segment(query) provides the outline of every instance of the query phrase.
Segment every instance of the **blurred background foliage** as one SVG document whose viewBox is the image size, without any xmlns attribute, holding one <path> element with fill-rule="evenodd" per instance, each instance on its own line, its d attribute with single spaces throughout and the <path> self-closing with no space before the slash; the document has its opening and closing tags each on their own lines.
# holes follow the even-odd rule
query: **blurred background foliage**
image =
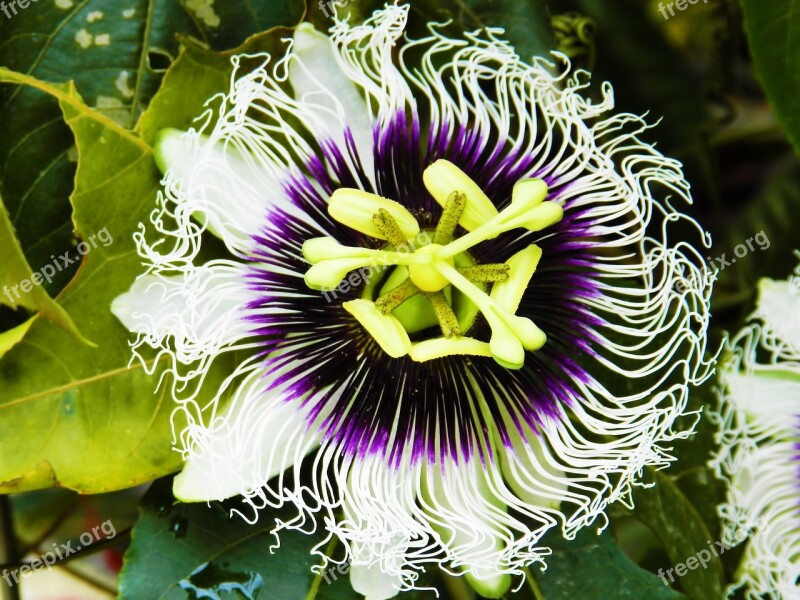
<svg viewBox="0 0 800 600">
<path fill-rule="evenodd" d="M 709 263 L 760 233 L 769 241 L 720 272 L 713 299 L 713 348 L 727 331 L 735 331 L 753 308 L 758 277 L 785 278 L 795 265 L 796 229 L 800 212 L 800 169 L 790 139 L 798 140 L 797 75 L 790 69 L 800 56 L 774 40 L 785 40 L 780 27 L 797 28 L 797 22 L 780 18 L 789 1 L 713 0 L 691 4 L 666 20 L 656 0 L 412 0 L 411 35 L 424 33 L 425 21 L 452 19 L 454 28 L 502 26 L 523 57 L 560 49 L 593 74 L 593 95 L 602 81 L 613 83 L 618 110 L 648 115 L 654 126 L 646 135 L 662 152 L 682 161 L 694 195 L 693 215 L 712 233 Z M 170 498 L 168 478 L 150 485 L 138 485 L 177 468 L 171 462 L 130 474 L 117 457 L 106 468 L 120 467 L 114 490 L 130 479 L 131 489 L 83 496 L 62 487 L 100 493 L 102 486 L 78 473 L 50 480 L 52 488 L 0 497 L 0 571 L 41 555 L 52 543 L 75 539 L 91 526 L 111 518 L 119 535 L 53 570 L 32 574 L 19 586 L 0 585 L 4 598 L 109 598 L 121 591 L 124 598 L 218 598 L 343 599 L 355 597 L 341 573 L 329 580 L 309 572 L 316 559 L 308 553 L 318 538 L 286 535 L 274 556 L 267 552 L 273 519 L 266 515 L 256 528 L 228 521 L 226 506 L 179 506 Z M 33 4 L 13 18 L 0 17 L 0 65 L 54 84 L 73 80 L 85 105 L 148 143 L 160 126 L 187 126 L 213 91 L 225 90 L 230 73 L 228 58 L 233 49 L 274 50 L 289 30 L 256 35 L 274 26 L 291 27 L 304 18 L 323 29 L 329 26 L 331 3 L 290 0 L 229 0 L 212 3 L 171 0 L 132 0 L 124 8 L 115 0 L 62 1 Z M 730 551 L 714 566 L 666 588 L 654 573 L 686 558 L 720 534 L 715 510 L 724 490 L 704 464 L 714 441 L 709 423 L 701 421 L 696 436 L 674 448 L 680 462 L 666 472 L 646 476 L 660 485 L 636 491 L 636 511 L 613 507 L 610 526 L 601 537 L 586 532 L 570 543 L 550 534 L 544 543 L 554 548 L 546 573 L 534 568 L 514 598 L 718 598 L 737 565 L 738 550 Z M 83 233 L 76 187 L 81 143 L 52 96 L 25 86 L 1 85 L 0 90 L 0 194 L 17 238 L 0 242 L 15 243 L 33 269 L 75 247 Z M 28 332 L 36 306 L 15 310 L 0 298 L 0 379 L 12 380 L 32 355 L 19 340 L 48 340 L 50 324 L 38 323 Z M 20 426 L 10 407 L 15 400 L 7 383 L 0 387 L 0 427 L 7 441 L 0 444 L 0 490 L 44 488 L 42 473 L 13 473 L 14 443 L 7 438 Z M 474 598 L 462 580 L 433 572 L 424 579 L 445 598 Z M 62 303 L 87 265 L 77 264 L 44 287 L 48 294 Z M 88 463 L 102 456 L 87 456 L 85 443 L 74 429 L 60 425 L 62 451 Z M 382 3 L 371 0 L 339 0 L 339 12 L 361 20 Z M 48 382 L 40 393 L 55 400 L 42 413 L 73 402 Z M 713 403 L 711 390 L 701 390 L 692 401 L 698 409 Z M 119 328 L 108 334 L 124 353 L 127 334 Z M 57 365 L 41 358 L 38 368 L 44 381 Z M 74 42 L 89 35 L 90 53 L 77 50 Z M 60 347 L 81 344 L 58 331 Z M 112 396 L 110 388 L 88 393 L 89 397 Z M 325 550 L 336 559 L 342 551 L 334 546 Z M 115 40 L 108 48 L 101 41 L 106 33 Z M 748 32 L 764 47 L 748 45 Z M 433 597 L 430 592 L 405 597 Z"/>
</svg>

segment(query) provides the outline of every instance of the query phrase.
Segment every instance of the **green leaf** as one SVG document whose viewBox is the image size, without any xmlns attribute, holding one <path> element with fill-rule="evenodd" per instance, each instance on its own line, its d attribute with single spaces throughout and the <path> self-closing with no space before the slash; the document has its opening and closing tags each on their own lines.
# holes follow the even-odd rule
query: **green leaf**
<svg viewBox="0 0 800 600">
<path fill-rule="evenodd" d="M 724 578 L 722 564 L 709 545 L 714 539 L 698 512 L 668 475 L 648 468 L 645 472 L 644 483 L 654 483 L 654 486 L 647 488 L 635 488 L 633 498 L 635 505 L 633 516 L 646 525 L 655 533 L 668 555 L 673 567 L 683 564 L 688 566 L 687 561 L 697 558 L 699 552 L 704 551 L 709 554 L 705 567 L 699 566 L 691 570 L 687 569 L 683 576 L 675 573 L 676 578 L 689 598 L 700 600 L 723 597 Z"/>
<path fill-rule="evenodd" d="M 306 3 L 302 0 L 227 0 L 211 3 L 186 1 L 179 3 L 192 19 L 197 30 L 195 36 L 207 43 L 214 50 L 226 50 L 242 44 L 247 38 L 275 27 L 297 25 L 301 20 L 306 10 Z M 204 20 L 198 11 L 189 9 L 193 5 L 212 4 L 219 21 L 219 25 L 213 25 L 218 20 L 213 18 Z"/>
<path fill-rule="evenodd" d="M 542 0 L 530 0 L 523 2 L 516 0 L 452 0 L 444 5 L 451 4 L 454 17 L 467 31 L 484 27 L 502 27 L 505 31 L 504 36 L 515 48 L 521 57 L 528 59 L 534 56 L 547 56 L 554 47 L 553 33 L 550 24 L 550 15 L 546 2 Z M 444 3 L 435 3 L 440 6 Z"/>
<path fill-rule="evenodd" d="M 150 107 L 137 124 L 136 131 L 147 143 L 154 144 L 159 131 L 170 128 L 187 130 L 194 124 L 194 120 L 205 111 L 207 100 L 219 93 L 228 91 L 233 68 L 230 59 L 232 54 L 254 54 L 268 52 L 274 56 L 282 55 L 287 48 L 282 39 L 291 38 L 293 30 L 283 27 L 276 27 L 264 33 L 251 37 L 240 47 L 225 53 L 213 53 L 190 39 L 184 39 L 183 50 L 166 74 L 162 86 L 152 100 Z M 250 60 L 242 58 L 240 62 L 242 71 L 246 72 L 250 64 L 257 65 L 261 59 Z"/>
<path fill-rule="evenodd" d="M 188 589 L 204 590 L 208 598 L 215 598 L 227 586 L 249 588 L 253 593 L 241 597 L 278 598 L 285 600 L 347 600 L 360 598 L 350 587 L 346 569 L 340 574 L 335 565 L 321 577 L 311 572 L 311 567 L 320 563 L 320 559 L 311 554 L 312 548 L 323 540 L 320 532 L 310 535 L 294 531 L 283 531 L 280 535 L 280 546 L 269 552 L 278 540 L 270 532 L 275 526 L 275 514 L 262 514 L 256 525 L 249 525 L 239 516 L 230 517 L 222 504 L 174 504 L 170 480 L 157 481 L 143 498 L 139 520 L 133 530 L 131 545 L 126 553 L 120 579 L 120 597 L 124 599 L 186 599 Z"/>
<path fill-rule="evenodd" d="M 33 317 L 20 325 L 0 334 L 0 358 L 21 341 L 37 317 Z"/>
<path fill-rule="evenodd" d="M 129 334 L 109 312 L 112 299 L 127 290 L 141 269 L 132 236 L 139 222 L 148 220 L 160 179 L 150 147 L 133 133 L 85 105 L 72 84 L 52 85 L 0 68 L 0 79 L 37 88 L 58 100 L 79 147 L 80 158 L 74 198 L 76 228 L 85 239 L 106 228 L 112 243 L 96 245 L 86 256 L 80 275 L 59 299 L 84 334 L 98 342 L 99 349 L 77 344 L 70 336 L 39 319 L 31 327 L 26 337 L 0 360 L 0 484 L 0 493 L 61 486 L 88 493 L 129 487 L 178 469 L 181 457 L 171 450 L 170 403 L 164 388 L 154 396 L 155 379 L 147 375 L 141 363 L 127 367 L 130 360 Z"/>
<path fill-rule="evenodd" d="M 626 556 L 608 533 L 597 535 L 589 529 L 584 529 L 571 541 L 564 539 L 557 530 L 543 537 L 542 544 L 552 548 L 552 556 L 546 557 L 547 569 L 543 573 L 534 567 L 528 570 L 541 592 L 537 597 L 543 596 L 547 600 L 562 600 L 606 598 L 617 600 L 638 600 L 645 598 L 656 600 L 678 600 L 685 597 L 669 587 L 657 576 L 639 567 Z M 715 599 L 720 596 L 708 596 Z"/>
<path fill-rule="evenodd" d="M 73 79 L 89 105 L 105 106 L 104 111 L 128 125 L 158 84 L 158 75 L 146 72 L 146 53 L 142 42 L 146 21 L 144 17 L 146 1 L 136 0 L 130 4 L 138 18 L 126 18 L 121 7 L 110 1 L 92 0 L 86 2 L 41 2 L 32 4 L 9 19 L 0 18 L 0 65 L 34 77 L 63 82 Z M 31 264 L 38 268 L 51 262 L 50 256 L 74 251 L 77 241 L 74 236 L 69 196 L 73 189 L 77 158 L 74 138 L 62 118 L 58 105 L 53 99 L 30 88 L 4 86 L 0 93 L 0 111 L 6 118 L 0 120 L 0 138 L 5 142 L 0 149 L 0 179 L 11 217 L 17 229 L 22 246 Z M 63 269 L 46 287 L 54 296 L 75 276 L 79 263 Z M 95 44 L 95 35 L 109 35 L 109 44 L 105 46 Z"/>
<path fill-rule="evenodd" d="M 42 285 L 46 281 L 41 270 L 34 274 L 23 253 L 15 234 L 14 228 L 0 198 L 0 262 L 3 266 L 0 276 L 0 304 L 15 308 L 21 306 L 33 312 L 37 312 L 78 339 L 85 342 L 66 311 L 48 295 Z M 7 344 L 13 341 L 15 335 L 23 335 L 28 330 L 23 325 L 5 339 Z M 57 272 L 57 267 L 51 262 L 47 272 L 48 277 Z M 4 354 L 2 340 L 0 340 L 0 355 Z"/>
<path fill-rule="evenodd" d="M 32 325 L 27 336 L 0 360 L 0 388 L 4 391 L 0 404 L 0 492 L 15 492 L 61 485 L 87 494 L 134 486 L 180 469 L 181 456 L 172 450 L 172 425 L 170 419 L 174 406 L 168 395 L 169 379 L 155 396 L 156 378 L 145 371 L 162 368 L 151 354 L 130 366 L 129 332 L 109 312 L 112 300 L 126 291 L 143 269 L 132 237 L 141 223 L 148 222 L 161 181 L 148 141 L 85 104 L 73 84 L 50 84 L 0 67 L 0 80 L 29 86 L 56 98 L 77 141 L 79 162 L 73 197 L 76 231 L 86 239 L 105 229 L 113 241 L 107 245 L 99 244 L 87 254 L 79 275 L 59 299 L 85 334 L 101 345 L 96 349 L 77 347 L 73 340 L 40 320 Z M 191 100 L 181 100 L 189 84 L 195 90 L 212 95 L 229 90 L 230 61 L 210 51 L 193 48 L 176 64 L 142 120 L 144 131 L 154 135 L 159 127 L 186 124 L 198 115 L 206 97 L 190 94 Z M 219 388 L 223 377 L 233 371 L 236 355 L 226 355 L 217 359 L 198 400 L 209 399 Z M 244 49 L 256 52 L 277 47 L 287 31 L 277 29 L 254 38 Z M 184 424 L 175 422 L 178 431 Z"/>
<path fill-rule="evenodd" d="M 230 0 L 204 3 L 193 0 L 129 0 L 122 4 L 114 0 L 91 0 L 57 2 L 40 0 L 23 9 L 7 1 L 10 18 L 0 12 L 0 65 L 21 73 L 52 82 L 73 81 L 80 96 L 91 106 L 128 128 L 135 125 L 159 87 L 164 72 L 182 48 L 179 36 L 192 36 L 214 48 L 232 48 L 249 36 L 274 26 L 296 24 L 303 14 L 304 4 L 301 0 Z M 28 261 L 36 270 L 52 261 L 51 256 L 73 251 L 79 240 L 74 237 L 69 196 L 73 189 L 77 157 L 74 139 L 53 99 L 25 87 L 4 87 L 0 94 L 0 183 L 10 216 Z M 77 273 L 77 264 L 58 273 L 44 288 L 54 297 Z M 211 9 L 200 9 L 206 3 Z"/>
<path fill-rule="evenodd" d="M 797 152 L 800 153 L 800 72 L 797 68 L 797 60 L 800 55 L 800 38 L 797 34 L 800 29 L 800 0 L 741 0 L 744 12 L 745 27 L 756 68 L 768 97 L 782 126 Z"/>
<path fill-rule="evenodd" d="M 717 451 L 716 434 L 719 427 L 709 417 L 709 412 L 717 409 L 716 389 L 718 384 L 716 377 L 713 377 L 691 391 L 687 413 L 699 412 L 700 416 L 692 434 L 688 438 L 674 441 L 670 454 L 676 458 L 666 473 L 698 513 L 713 539 L 719 539 L 720 530 L 717 506 L 724 501 L 726 489 L 724 482 L 716 477 L 712 469 L 708 466 L 709 457 Z M 694 417 L 686 416 L 684 422 L 691 421 Z"/>
<path fill-rule="evenodd" d="M 231 67 L 228 55 L 217 54 L 192 44 L 176 62 L 140 122 L 145 138 L 114 120 L 113 116 L 87 106 L 74 83 L 50 84 L 24 74 L 0 68 L 0 80 L 23 85 L 56 100 L 77 144 L 78 167 L 72 200 L 76 233 L 84 240 L 106 229 L 113 242 L 98 245 L 85 257 L 79 275 L 59 299 L 87 337 L 98 340 L 99 349 L 76 348 L 73 341 L 39 321 L 32 325 L 27 337 L 0 360 L 0 386 L 4 391 L 0 404 L 0 492 L 15 492 L 61 485 L 88 494 L 133 486 L 180 469 L 181 456 L 172 450 L 172 425 L 170 417 L 174 407 L 166 392 L 169 379 L 155 395 L 156 378 L 146 372 L 164 367 L 155 363 L 152 354 L 130 366 L 129 332 L 109 313 L 112 300 L 127 290 L 143 269 L 132 238 L 140 223 L 148 222 L 161 180 L 149 144 L 161 127 L 187 127 L 202 111 L 204 102 L 213 95 L 228 91 Z M 279 41 L 289 30 L 276 29 L 257 36 L 236 52 L 273 50 L 284 45 Z M 233 370 L 234 355 L 217 360 L 201 394 L 210 398 L 219 387 L 222 377 Z"/>
<path fill-rule="evenodd" d="M 154 97 L 149 111 L 143 115 L 136 128 L 141 137 L 149 143 L 153 145 L 160 130 L 168 128 L 187 130 L 192 124 L 194 119 L 203 112 L 203 106 L 206 100 L 222 90 L 228 90 L 232 66 L 228 57 L 212 53 L 187 39 L 187 45 L 165 76 L 163 86 Z"/>
</svg>

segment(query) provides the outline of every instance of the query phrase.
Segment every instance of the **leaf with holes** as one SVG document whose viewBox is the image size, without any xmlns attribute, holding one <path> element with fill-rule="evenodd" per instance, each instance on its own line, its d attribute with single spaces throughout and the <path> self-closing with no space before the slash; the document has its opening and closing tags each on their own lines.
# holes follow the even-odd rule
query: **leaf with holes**
<svg viewBox="0 0 800 600">
<path fill-rule="evenodd" d="M 217 598 L 222 591 L 238 591 L 242 597 L 289 600 L 355 600 L 363 597 L 353 591 L 350 585 L 347 564 L 330 564 L 323 574 L 315 575 L 310 569 L 321 562 L 320 557 L 311 553 L 316 545 L 323 544 L 319 550 L 335 558 L 342 555 L 341 549 L 329 544 L 325 547 L 323 530 L 309 534 L 284 529 L 277 538 L 271 532 L 278 519 L 289 520 L 292 515 L 263 511 L 257 524 L 249 525 L 239 516 L 229 516 L 229 508 L 243 508 L 234 504 L 177 504 L 171 493 L 171 479 L 155 482 L 142 501 L 139 520 L 132 531 L 133 541 L 126 553 L 120 580 L 120 598 L 184 599 L 188 595 L 204 598 Z M 401 598 L 411 600 L 436 597 L 433 591 L 416 593 L 404 592 Z"/>
<path fill-rule="evenodd" d="M 78 277 L 58 299 L 87 337 L 98 341 L 99 348 L 78 345 L 71 337 L 40 319 L 33 323 L 27 335 L 0 360 L 0 486 L 0 494 L 59 485 L 87 493 L 129 487 L 179 469 L 181 456 L 171 450 L 172 434 L 170 416 L 173 408 L 164 388 L 154 396 L 155 380 L 145 370 L 155 368 L 153 356 L 130 367 L 129 332 L 111 315 L 110 304 L 116 296 L 126 291 L 142 269 L 132 236 L 140 222 L 148 220 L 160 179 L 149 144 L 106 116 L 86 106 L 72 84 L 49 84 L 0 68 L 0 80 L 33 87 L 57 99 L 78 144 L 79 164 L 73 201 L 77 231 L 88 238 L 90 232 L 105 230 L 109 235 L 86 255 Z M 231 367 L 220 361 L 219 377 Z"/>
<path fill-rule="evenodd" d="M 278 25 L 296 25 L 304 12 L 304 3 L 299 0 L 236 0 L 214 3 L 143 0 L 129 0 L 121 4 L 115 0 L 68 0 L 31 3 L 24 10 L 8 2 L 9 16 L 0 14 L 0 65 L 42 80 L 64 83 L 72 80 L 85 103 L 129 129 L 136 123 L 157 91 L 164 73 L 182 48 L 180 36 L 192 36 L 214 48 L 233 48 L 255 33 Z M 74 136 L 64 124 L 56 101 L 29 88 L 4 86 L 0 90 L 0 186 L 21 246 L 34 271 L 51 262 L 51 256 L 74 250 L 77 243 L 68 198 L 73 189 L 77 157 Z M 53 297 L 75 276 L 79 262 L 57 273 L 44 287 Z M 83 236 L 96 233 L 83 230 Z M 1 317 L 0 326 L 8 320 Z"/>
</svg>

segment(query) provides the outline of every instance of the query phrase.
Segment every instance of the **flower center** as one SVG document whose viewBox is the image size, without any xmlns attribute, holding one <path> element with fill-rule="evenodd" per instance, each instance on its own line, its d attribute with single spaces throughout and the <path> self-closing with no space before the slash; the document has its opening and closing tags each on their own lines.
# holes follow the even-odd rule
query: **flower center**
<svg viewBox="0 0 800 600">
<path fill-rule="evenodd" d="M 448 279 L 442 274 L 437 264 L 437 254 L 444 247 L 439 244 L 434 243 L 423 247 L 417 251 L 417 255 L 431 255 L 431 264 L 419 264 L 411 265 L 408 269 L 410 281 L 419 289 L 426 292 L 437 292 L 445 288 L 449 283 Z M 454 262 L 453 258 L 449 257 L 444 259 L 450 267 L 454 266 Z"/>
<path fill-rule="evenodd" d="M 515 314 L 541 257 L 541 249 L 533 243 L 501 264 L 477 264 L 468 252 L 473 246 L 516 228 L 539 231 L 560 221 L 564 211 L 558 203 L 545 200 L 548 186 L 540 179 L 520 180 L 514 187 L 511 203 L 500 213 L 477 184 L 451 162 L 439 160 L 427 168 L 423 176 L 426 187 L 444 210 L 434 232 L 421 231 L 416 219 L 399 203 L 359 190 L 345 188 L 337 190 L 330 198 L 329 213 L 334 219 L 351 228 L 386 242 L 381 250 L 343 246 L 330 237 L 307 240 L 303 247 L 304 257 L 312 264 L 305 276 L 306 284 L 313 289 L 332 290 L 354 270 L 368 268 L 371 274 L 390 269 L 380 284 L 369 281 L 361 298 L 343 304 L 388 355 L 397 358 L 408 355 L 414 360 L 423 361 L 459 354 L 492 357 L 506 368 L 520 368 L 524 363 L 525 350 L 538 350 L 546 342 L 546 335 L 529 319 Z M 491 341 L 485 342 L 466 335 L 480 312 L 491 329 Z M 437 326 L 441 335 L 413 341 L 410 336 Z M 467 233 L 460 237 L 454 237 L 459 224 Z"/>
</svg>

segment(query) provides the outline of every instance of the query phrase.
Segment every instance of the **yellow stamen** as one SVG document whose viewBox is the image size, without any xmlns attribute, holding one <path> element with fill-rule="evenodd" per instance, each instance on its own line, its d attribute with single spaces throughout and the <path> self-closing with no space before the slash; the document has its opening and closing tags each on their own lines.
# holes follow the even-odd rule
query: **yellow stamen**
<svg viewBox="0 0 800 600">
<path fill-rule="evenodd" d="M 531 245 L 512 256 L 506 263 L 509 267 L 509 275 L 506 281 L 500 282 L 493 286 L 490 296 L 499 305 L 511 313 L 516 313 L 523 296 L 537 267 L 542 254 L 541 248 L 536 245 Z"/>
<path fill-rule="evenodd" d="M 523 227 L 533 231 L 539 231 L 560 221 L 563 217 L 563 208 L 558 204 L 552 201 L 540 202 L 530 199 L 528 205 L 521 202 L 517 204 L 512 203 L 492 220 L 483 224 L 478 228 L 447 245 L 440 254 L 444 256 L 452 256 L 468 250 L 479 243 L 516 228 Z"/>
<path fill-rule="evenodd" d="M 456 337 L 451 339 L 443 338 L 436 338 L 420 342 L 413 345 L 408 355 L 415 361 L 422 362 L 455 355 L 467 355 L 489 357 L 493 357 L 488 343 L 480 341 L 470 337 Z"/>
<path fill-rule="evenodd" d="M 394 316 L 383 314 L 372 302 L 362 299 L 352 300 L 342 305 L 349 313 L 353 315 L 389 356 L 396 358 L 406 355 L 411 349 L 411 343 L 407 333 L 400 322 Z"/>
<path fill-rule="evenodd" d="M 563 209 L 558 203 L 546 200 L 548 187 L 541 179 L 522 180 L 514 186 L 510 204 L 500 213 L 475 182 L 453 164 L 441 159 L 426 169 L 424 175 L 425 185 L 445 210 L 431 242 L 428 231 L 421 233 L 415 218 L 399 203 L 358 190 L 342 189 L 332 195 L 329 210 L 332 217 L 355 230 L 390 243 L 382 250 L 345 247 L 329 237 L 310 240 L 303 245 L 303 254 L 312 265 L 305 275 L 307 285 L 319 289 L 334 288 L 352 271 L 365 266 L 390 265 L 394 267 L 383 281 L 375 282 L 382 290 L 366 285 L 363 298 L 342 304 L 391 357 L 410 355 L 413 360 L 422 361 L 458 354 L 492 357 L 504 367 L 515 369 L 523 366 L 526 351 L 538 350 L 546 341 L 546 335 L 531 320 L 515 315 L 543 253 L 537 245 L 531 245 L 518 252 L 505 263 L 476 265 L 467 250 L 480 243 L 517 228 L 539 231 L 563 219 Z M 484 342 L 461 335 L 470 329 L 478 312 L 482 313 L 491 329 L 490 342 Z M 422 332 L 438 323 L 444 337 L 412 343 L 408 334 Z M 457 224 L 468 230 L 467 234 L 453 241 Z"/>
<path fill-rule="evenodd" d="M 351 228 L 378 239 L 386 239 L 379 227 L 375 224 L 373 217 L 381 210 L 385 210 L 396 222 L 405 239 L 414 238 L 419 232 L 419 226 L 416 220 L 407 209 L 397 202 L 360 190 L 348 188 L 342 188 L 334 192 L 331 196 L 328 207 L 329 214 L 335 219 Z"/>
<path fill-rule="evenodd" d="M 445 208 L 450 195 L 455 191 L 465 195 L 467 199 L 467 204 L 458 221 L 460 225 L 469 231 L 474 230 L 484 223 L 494 218 L 498 212 L 493 203 L 475 182 L 453 163 L 445 160 L 438 160 L 426 168 L 423 174 L 423 182 L 438 204 Z"/>
</svg>

